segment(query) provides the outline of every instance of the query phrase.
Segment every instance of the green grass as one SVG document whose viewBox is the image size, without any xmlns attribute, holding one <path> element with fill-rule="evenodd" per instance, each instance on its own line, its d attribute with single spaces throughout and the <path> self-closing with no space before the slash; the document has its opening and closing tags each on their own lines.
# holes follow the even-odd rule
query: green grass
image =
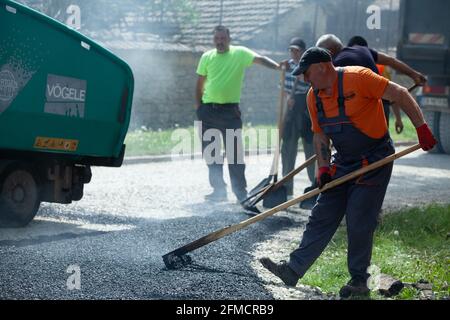
<svg viewBox="0 0 450 320">
<path fill-rule="evenodd" d="M 158 155 L 171 154 L 173 148 L 180 144 L 181 139 L 179 134 L 182 134 L 183 139 L 190 139 L 190 146 L 194 149 L 194 139 L 198 140 L 200 138 L 194 133 L 194 126 L 184 128 L 169 129 L 161 130 L 137 130 L 133 132 L 129 132 L 126 137 L 125 142 L 127 146 L 126 151 L 126 156 Z M 269 145 L 270 148 L 272 139 L 271 132 L 275 127 L 267 125 L 260 125 L 256 126 L 245 126 L 243 129 L 245 149 L 246 150 L 258 148 L 260 150 L 266 150 Z M 248 135 L 255 134 L 257 139 L 256 145 L 250 145 Z"/>
<path fill-rule="evenodd" d="M 171 138 L 175 129 L 167 129 L 165 130 L 137 130 L 133 132 L 129 132 L 126 137 L 125 141 L 126 147 L 126 156 L 156 155 L 170 154 L 171 150 L 177 143 L 171 140 Z M 189 131 L 189 132 L 192 137 L 194 132 L 193 128 L 194 127 L 184 128 Z"/>
<path fill-rule="evenodd" d="M 173 149 L 180 141 L 174 136 L 175 130 L 186 130 L 191 140 L 191 146 L 193 147 L 194 139 L 199 139 L 194 134 L 194 128 L 192 126 L 185 128 L 168 129 L 162 130 L 138 130 L 128 133 L 125 142 L 127 146 L 126 152 L 126 156 L 158 155 L 171 154 Z M 270 130 L 275 129 L 275 126 L 265 125 L 259 125 L 255 126 L 245 126 L 243 130 L 244 134 L 249 133 L 250 129 L 258 131 L 256 147 L 260 150 L 266 150 L 267 146 L 271 146 Z M 404 131 L 399 135 L 395 133 L 394 120 L 390 120 L 390 129 L 391 135 L 394 141 L 417 141 L 415 129 L 408 118 L 403 118 L 404 126 Z M 245 150 L 255 149 L 255 145 L 249 145 L 249 139 L 245 139 Z M 298 145 L 301 147 L 301 143 Z"/>
<path fill-rule="evenodd" d="M 391 213 L 384 216 L 375 234 L 372 260 L 372 264 L 378 267 L 382 273 L 388 274 L 406 283 L 415 283 L 423 279 L 433 284 L 433 291 L 437 299 L 450 296 L 450 291 L 448 285 L 450 281 L 450 249 L 448 235 L 450 231 L 450 206 L 431 205 L 422 209 L 418 208 Z M 345 227 L 341 226 L 338 230 L 330 244 L 300 282 L 304 284 L 320 287 L 323 292 L 336 294 L 342 285 L 346 283 L 349 278 L 346 261 L 347 257 L 346 250 L 347 244 Z M 415 299 L 419 298 L 419 292 L 412 288 L 407 287 L 394 299 Z M 372 293 L 371 298 L 376 299 L 384 299 L 380 295 Z M 298 244 L 293 243 L 291 247 L 296 248 Z"/>
<path fill-rule="evenodd" d="M 404 124 L 404 129 L 402 133 L 401 134 L 397 134 L 395 130 L 395 119 L 391 116 L 389 123 L 389 130 L 392 138 L 394 142 L 404 142 L 417 141 L 417 134 L 415 128 L 408 117 L 406 116 L 402 116 L 403 126 Z"/>
</svg>

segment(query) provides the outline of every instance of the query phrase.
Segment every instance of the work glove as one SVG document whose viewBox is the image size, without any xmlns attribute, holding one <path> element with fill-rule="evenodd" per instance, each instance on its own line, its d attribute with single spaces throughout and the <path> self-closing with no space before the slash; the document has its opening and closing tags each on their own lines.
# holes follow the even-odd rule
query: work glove
<svg viewBox="0 0 450 320">
<path fill-rule="evenodd" d="M 425 151 L 431 150 L 437 143 L 437 142 L 431 131 L 426 123 L 425 123 L 417 128 L 416 127 L 417 134 L 421 148 Z"/>
<path fill-rule="evenodd" d="M 329 167 L 320 167 L 318 171 L 317 182 L 319 189 L 322 189 L 324 185 L 331 181 L 332 180 Z"/>
</svg>

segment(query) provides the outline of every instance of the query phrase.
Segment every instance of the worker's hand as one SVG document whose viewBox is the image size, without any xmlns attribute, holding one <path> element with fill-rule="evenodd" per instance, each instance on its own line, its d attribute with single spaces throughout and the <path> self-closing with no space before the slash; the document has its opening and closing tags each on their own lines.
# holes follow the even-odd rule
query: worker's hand
<svg viewBox="0 0 450 320">
<path fill-rule="evenodd" d="M 431 131 L 426 123 L 424 123 L 424 124 L 417 128 L 416 129 L 419 141 L 420 147 L 425 151 L 431 150 L 437 143 L 437 142 Z"/>
<path fill-rule="evenodd" d="M 287 70 L 289 69 L 289 65 L 288 60 L 281 60 L 283 61 L 279 62 L 280 70 L 284 65 L 284 69 Z"/>
<path fill-rule="evenodd" d="M 332 180 L 331 178 L 330 171 L 329 167 L 320 167 L 318 171 L 317 182 L 319 189 L 322 189 L 324 185 L 331 181 Z"/>
<path fill-rule="evenodd" d="M 287 101 L 287 105 L 290 111 L 293 108 L 295 104 L 295 99 L 291 96 L 290 95 Z"/>
<path fill-rule="evenodd" d="M 424 77 L 426 76 L 418 72 L 414 75 L 413 79 L 415 83 L 416 84 L 421 86 L 425 85 L 425 84 L 427 81 L 426 77 Z"/>
<path fill-rule="evenodd" d="M 395 123 L 395 130 L 397 134 L 401 134 L 403 132 L 404 126 L 402 120 L 400 119 L 401 120 L 396 120 Z"/>
</svg>

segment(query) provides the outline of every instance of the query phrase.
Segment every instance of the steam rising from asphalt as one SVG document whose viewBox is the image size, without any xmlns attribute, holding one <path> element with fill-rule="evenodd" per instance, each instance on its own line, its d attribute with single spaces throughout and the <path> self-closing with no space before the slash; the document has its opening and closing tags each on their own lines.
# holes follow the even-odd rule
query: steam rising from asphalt
<svg viewBox="0 0 450 320">
<path fill-rule="evenodd" d="M 81 32 L 98 41 L 127 61 L 131 66 L 135 75 L 135 87 L 133 112 L 146 113 L 146 119 L 152 116 L 149 112 L 154 112 L 160 124 L 152 130 L 175 124 L 173 119 L 183 118 L 188 120 L 180 126 L 192 126 L 195 82 L 196 77 L 195 68 L 202 51 L 213 47 L 212 36 L 210 42 L 194 43 L 186 44 L 185 26 L 194 33 L 211 27 L 211 19 L 217 19 L 217 23 L 227 24 L 242 19 L 242 25 L 231 29 L 232 44 L 236 44 L 239 39 L 258 53 L 272 55 L 268 52 L 283 52 L 284 59 L 288 57 L 285 46 L 293 35 L 304 37 L 308 46 L 313 44 L 321 32 L 334 33 L 345 42 L 352 36 L 358 34 L 366 37 L 371 46 L 385 51 L 396 42 L 396 24 L 399 16 L 391 13 L 398 9 L 399 0 L 345 0 L 327 1 L 299 0 L 300 7 L 294 10 L 292 5 L 281 1 L 256 0 L 252 1 L 252 9 L 256 14 L 274 16 L 268 25 L 255 30 L 253 24 L 243 19 L 242 12 L 233 9 L 237 2 L 229 0 L 220 1 L 221 13 L 209 10 L 204 1 L 182 0 L 165 1 L 151 0 L 146 1 L 130 0 L 114 1 L 98 0 L 94 2 L 87 0 L 17 0 L 45 13 L 64 23 L 67 19 L 67 9 L 72 5 L 78 5 L 81 10 Z M 368 16 L 366 10 L 371 4 L 383 8 L 381 30 L 367 30 L 366 23 Z M 185 65 L 192 65 L 190 71 L 184 67 L 180 72 L 191 72 L 192 84 L 185 84 L 186 77 L 180 77 L 179 63 L 164 63 L 164 61 L 179 61 L 181 56 L 177 54 L 181 48 L 190 53 L 194 51 L 192 45 L 196 46 L 193 54 Z M 177 117 L 167 114 L 161 115 L 167 105 L 180 105 L 180 99 L 184 99 L 184 113 Z M 133 113 L 129 129 L 141 128 L 148 129 L 149 125 Z M 288 13 L 300 13 L 297 27 L 290 26 L 294 20 L 290 20 Z M 320 10 L 324 13 L 318 21 L 302 20 L 302 16 L 315 17 Z M 329 31 L 320 26 L 325 24 L 332 25 Z M 289 31 L 284 30 L 286 25 L 290 25 Z M 234 32 L 240 32 L 238 37 Z"/>
</svg>

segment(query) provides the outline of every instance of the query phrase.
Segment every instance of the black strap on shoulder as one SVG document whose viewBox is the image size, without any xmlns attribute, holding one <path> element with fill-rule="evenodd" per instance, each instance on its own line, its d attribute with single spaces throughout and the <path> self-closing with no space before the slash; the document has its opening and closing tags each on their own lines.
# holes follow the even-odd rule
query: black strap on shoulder
<svg viewBox="0 0 450 320">
<path fill-rule="evenodd" d="M 345 100 L 343 88 L 343 81 L 344 69 L 342 68 L 338 68 L 338 99 L 339 116 L 343 117 L 347 116 L 345 114 Z M 316 100 L 316 105 L 319 117 L 325 117 L 322 100 L 319 96 L 319 90 L 315 89 L 314 92 Z"/>
<path fill-rule="evenodd" d="M 326 116 L 324 115 L 323 104 L 321 98 L 319 96 L 319 90 L 317 89 L 313 91 L 316 99 L 316 104 L 318 117 L 322 118 L 322 117 Z"/>
<path fill-rule="evenodd" d="M 345 116 L 345 100 L 343 88 L 343 80 L 344 70 L 341 68 L 339 68 L 338 71 L 338 102 L 339 112 L 340 116 Z"/>
</svg>

